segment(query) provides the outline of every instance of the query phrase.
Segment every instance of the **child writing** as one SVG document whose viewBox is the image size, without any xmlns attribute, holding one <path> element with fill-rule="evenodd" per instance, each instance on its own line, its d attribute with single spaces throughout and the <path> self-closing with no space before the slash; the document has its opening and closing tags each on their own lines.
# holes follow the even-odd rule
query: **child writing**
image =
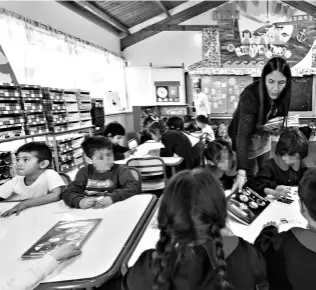
<svg viewBox="0 0 316 290">
<path fill-rule="evenodd" d="M 7 217 L 15 213 L 18 215 L 21 211 L 31 207 L 33 207 L 50 203 L 60 200 L 60 195 L 62 191 L 62 187 L 65 185 L 62 179 L 58 173 L 52 169 L 48 169 L 52 161 L 52 153 L 48 146 L 44 143 L 38 142 L 30 142 L 19 147 L 16 154 L 17 158 L 16 171 L 17 169 L 17 176 L 10 180 L 0 187 L 0 200 L 18 201 L 22 201 L 11 209 L 3 213 L 0 217 Z"/>
<path fill-rule="evenodd" d="M 172 178 L 165 188 L 158 214 L 158 227 L 160 231 L 160 237 L 155 248 L 143 252 L 134 266 L 130 268 L 123 278 L 122 290 L 135 289 L 139 290 L 158 289 L 169 289 L 180 290 L 197 289 L 201 290 L 218 289 L 231 289 L 254 290 L 257 284 L 261 284 L 265 279 L 265 264 L 262 257 L 251 244 L 238 237 L 231 235 L 222 236 L 221 231 L 225 229 L 227 212 L 225 196 L 220 184 L 213 175 L 200 168 L 190 171 L 186 170 L 179 173 Z"/>
<path fill-rule="evenodd" d="M 236 169 L 236 157 L 232 150 L 230 143 L 220 138 L 212 142 L 208 143 L 202 153 L 202 158 L 201 162 L 203 166 L 207 168 L 214 176 L 220 180 L 224 189 L 231 189 L 233 185 L 235 179 L 238 173 Z"/>
<path fill-rule="evenodd" d="M 248 181 L 247 185 L 262 196 L 271 195 L 277 198 L 285 198 L 290 192 L 290 186 L 297 186 L 304 173 L 307 168 L 303 160 L 308 154 L 308 149 L 309 143 L 303 134 L 297 130 L 286 130 L 280 137 L 276 146 L 275 152 L 276 156 L 266 162 L 255 177 Z"/>
<path fill-rule="evenodd" d="M 307 220 L 308 224 L 307 229 L 295 227 L 285 232 L 279 233 L 278 224 L 274 222 L 270 222 L 265 225 L 255 242 L 255 247 L 264 255 L 267 265 L 270 289 L 275 290 L 287 289 L 296 290 L 306 290 L 315 289 L 316 242 L 316 169 L 309 169 L 304 175 L 300 182 L 298 190 L 300 211 L 303 217 Z"/>
<path fill-rule="evenodd" d="M 195 132 L 199 130 L 198 126 L 196 125 L 194 120 L 193 120 L 191 115 L 185 115 L 184 118 L 184 129 L 185 131 L 190 133 Z"/>
<path fill-rule="evenodd" d="M 36 264 L 30 267 L 23 269 L 23 268 L 2 283 L 0 285 L 0 290 L 30 290 L 34 289 L 51 273 L 58 267 L 59 263 L 81 254 L 81 252 L 75 245 L 71 244 L 64 244 L 56 249 L 52 252 L 50 254 L 46 254 L 43 258 L 39 259 Z"/>
<path fill-rule="evenodd" d="M 125 136 L 125 129 L 122 125 L 117 122 L 112 122 L 107 125 L 106 126 L 104 132 L 104 136 L 108 138 L 112 143 L 113 144 L 113 148 L 114 160 L 121 160 L 129 157 L 130 155 L 133 151 L 126 147 L 119 145 L 120 140 Z"/>
<path fill-rule="evenodd" d="M 134 179 L 129 169 L 120 165 L 114 164 L 114 159 L 111 141 L 104 137 L 98 136 L 86 138 L 82 144 L 82 148 L 86 156 L 91 164 L 89 164 L 79 169 L 74 181 L 69 184 L 62 196 L 64 201 L 68 206 L 82 209 L 95 208 L 104 208 L 116 202 L 124 200 L 140 192 L 140 186 L 138 181 Z M 96 199 L 96 197 L 104 197 L 101 199 Z"/>
<path fill-rule="evenodd" d="M 211 141 L 215 140 L 215 136 L 214 132 L 212 128 L 208 123 L 208 119 L 207 117 L 203 115 L 200 115 L 196 117 L 196 123 L 198 127 L 202 129 L 202 138 L 205 138 L 207 142 L 211 142 Z"/>
</svg>

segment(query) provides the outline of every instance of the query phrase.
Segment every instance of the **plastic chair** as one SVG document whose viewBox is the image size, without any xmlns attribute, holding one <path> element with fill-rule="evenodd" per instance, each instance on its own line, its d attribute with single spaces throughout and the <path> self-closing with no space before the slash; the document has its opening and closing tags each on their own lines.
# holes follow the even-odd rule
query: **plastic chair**
<svg viewBox="0 0 316 290">
<path fill-rule="evenodd" d="M 129 169 L 134 178 L 138 181 L 139 181 L 140 187 L 141 190 L 142 180 L 141 175 L 139 171 L 135 168 L 131 167 L 129 167 Z"/>
<path fill-rule="evenodd" d="M 148 192 L 160 190 L 164 190 L 166 183 L 166 171 L 165 164 L 162 158 L 158 157 L 148 157 L 144 158 L 132 158 L 127 162 L 127 166 L 135 168 L 139 171 L 141 178 L 142 192 Z"/>
<path fill-rule="evenodd" d="M 59 173 L 59 174 L 64 182 L 66 186 L 66 188 L 71 181 L 71 178 L 65 173 Z"/>
</svg>

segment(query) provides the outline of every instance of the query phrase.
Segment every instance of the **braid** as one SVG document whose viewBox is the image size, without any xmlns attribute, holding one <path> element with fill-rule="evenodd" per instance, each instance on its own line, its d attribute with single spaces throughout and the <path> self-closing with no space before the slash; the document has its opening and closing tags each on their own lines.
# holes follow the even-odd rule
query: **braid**
<svg viewBox="0 0 316 290">
<path fill-rule="evenodd" d="M 160 234 L 160 238 L 156 245 L 156 251 L 157 255 L 153 263 L 154 281 L 153 286 L 153 290 L 157 290 L 167 285 L 166 290 L 169 286 L 169 281 L 174 270 L 175 265 L 177 260 L 177 254 L 175 250 L 175 241 L 171 237 L 165 230 L 161 230 Z"/>
<path fill-rule="evenodd" d="M 227 266 L 224 253 L 223 246 L 222 238 L 220 233 L 220 229 L 216 224 L 212 224 L 209 229 L 209 233 L 212 241 L 213 243 L 213 249 L 214 253 L 213 260 L 211 263 L 217 272 L 221 289 L 231 289 L 231 286 L 227 280 L 226 274 L 227 272 Z"/>
</svg>

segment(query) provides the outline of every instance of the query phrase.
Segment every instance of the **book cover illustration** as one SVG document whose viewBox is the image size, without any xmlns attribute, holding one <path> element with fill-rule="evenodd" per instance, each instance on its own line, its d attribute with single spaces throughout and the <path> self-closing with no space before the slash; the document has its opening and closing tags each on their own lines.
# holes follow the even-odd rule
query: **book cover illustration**
<svg viewBox="0 0 316 290">
<path fill-rule="evenodd" d="M 241 193 L 237 191 L 231 194 L 228 198 L 227 204 L 228 210 L 229 215 L 230 215 L 240 222 L 246 225 L 250 225 L 270 204 L 271 202 L 265 198 L 261 196 L 251 189 L 247 187 L 243 189 Z"/>
<path fill-rule="evenodd" d="M 34 244 L 22 255 L 22 259 L 29 259 L 40 258 L 46 254 L 52 251 L 63 244 L 67 243 L 71 243 L 76 244 L 77 247 L 81 248 L 83 244 L 101 221 L 103 219 L 89 219 L 85 220 L 60 221 L 56 224 L 44 235 Z"/>
</svg>

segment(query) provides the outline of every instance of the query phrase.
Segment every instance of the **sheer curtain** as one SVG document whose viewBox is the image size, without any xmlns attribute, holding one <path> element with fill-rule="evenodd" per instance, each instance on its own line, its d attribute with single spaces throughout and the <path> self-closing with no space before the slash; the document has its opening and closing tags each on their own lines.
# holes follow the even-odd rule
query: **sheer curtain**
<svg viewBox="0 0 316 290">
<path fill-rule="evenodd" d="M 125 64 L 123 59 L 109 52 L 104 51 L 67 35 L 62 34 L 51 28 L 43 26 L 34 22 L 23 19 L 9 13 L 0 12 L 0 42 L 16 76 L 19 83 L 24 84 L 45 86 L 66 89 L 76 89 L 87 90 L 91 92 L 91 96 L 101 98 L 106 96 L 108 91 L 117 92 L 121 103 L 119 111 L 127 108 L 125 81 Z M 115 113 L 113 111 L 105 113 Z"/>
</svg>

